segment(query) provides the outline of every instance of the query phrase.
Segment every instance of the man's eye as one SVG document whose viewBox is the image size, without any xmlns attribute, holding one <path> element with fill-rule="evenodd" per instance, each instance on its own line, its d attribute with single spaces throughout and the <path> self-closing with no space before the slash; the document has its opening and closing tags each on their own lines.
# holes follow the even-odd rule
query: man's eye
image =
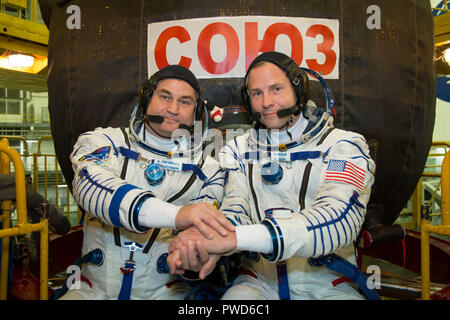
<svg viewBox="0 0 450 320">
<path fill-rule="evenodd" d="M 182 100 L 179 102 L 183 105 L 188 106 L 193 104 L 191 100 Z"/>
</svg>

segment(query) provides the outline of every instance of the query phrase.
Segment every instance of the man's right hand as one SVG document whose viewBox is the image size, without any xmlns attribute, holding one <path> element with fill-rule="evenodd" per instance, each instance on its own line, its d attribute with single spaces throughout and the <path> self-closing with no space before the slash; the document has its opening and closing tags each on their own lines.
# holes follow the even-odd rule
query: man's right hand
<svg viewBox="0 0 450 320">
<path fill-rule="evenodd" d="M 212 239 L 207 239 L 203 236 L 199 230 L 194 227 L 191 227 L 181 232 L 174 238 L 169 246 L 168 251 L 170 253 L 176 250 L 180 250 L 184 247 L 190 248 L 187 244 L 190 241 L 197 244 L 197 250 L 201 257 L 206 257 L 206 254 L 221 254 L 236 250 L 237 244 L 236 232 L 230 232 L 224 237 L 220 237 L 217 235 Z M 204 251 L 204 255 L 200 254 Z M 199 248 L 199 243 L 201 245 Z"/>
<path fill-rule="evenodd" d="M 212 205 L 206 202 L 201 202 L 191 205 L 181 207 L 175 219 L 175 226 L 177 230 L 184 230 L 194 225 L 207 239 L 212 239 L 215 231 L 223 237 L 227 236 L 228 231 L 234 232 L 235 228 L 227 218 L 217 209 Z"/>
<path fill-rule="evenodd" d="M 170 252 L 167 258 L 167 263 L 169 266 L 171 274 L 184 274 L 185 270 L 190 270 L 199 273 L 199 278 L 202 280 L 206 278 L 214 269 L 221 256 L 220 254 L 208 254 L 207 250 L 199 240 L 194 245 L 194 241 L 188 241 L 187 246 Z"/>
<path fill-rule="evenodd" d="M 200 279 L 203 279 L 214 270 L 214 268 L 222 253 L 228 252 L 236 249 L 237 241 L 235 232 L 229 232 L 227 236 L 222 238 L 218 235 L 211 240 L 207 240 L 196 227 L 190 227 L 177 235 L 173 240 L 168 249 L 169 254 L 167 261 L 170 269 L 170 273 L 175 274 L 183 274 L 185 270 L 190 270 L 198 272 Z"/>
</svg>

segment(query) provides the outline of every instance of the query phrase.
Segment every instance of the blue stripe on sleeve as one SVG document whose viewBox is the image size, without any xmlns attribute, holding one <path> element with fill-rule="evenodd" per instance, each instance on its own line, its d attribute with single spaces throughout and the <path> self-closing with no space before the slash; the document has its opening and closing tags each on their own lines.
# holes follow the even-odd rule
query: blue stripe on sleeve
<svg viewBox="0 0 450 320">
<path fill-rule="evenodd" d="M 316 233 L 316 229 L 318 228 L 314 228 L 314 226 L 310 227 L 313 229 L 314 229 L 314 249 L 313 256 L 316 255 L 317 249 L 317 239 L 318 235 Z M 317 217 L 313 214 L 310 215 L 315 219 L 316 219 L 317 222 L 320 226 L 320 222 Z M 321 228 L 319 228 L 319 229 L 322 234 L 321 229 Z M 323 233 L 322 236 L 323 238 Z"/>
<path fill-rule="evenodd" d="M 350 236 L 352 239 L 353 235 L 353 229 L 349 221 L 348 216 L 347 214 L 345 217 L 346 218 L 344 218 L 348 225 L 350 230 Z M 356 234 L 355 236 L 357 236 Z"/>
<path fill-rule="evenodd" d="M 91 192 L 87 206 L 87 211 L 91 213 L 97 211 L 94 209 L 96 208 L 95 206 L 93 210 L 91 208 L 91 202 L 94 195 L 97 191 L 99 189 L 100 189 L 100 193 L 102 189 L 101 189 L 97 187 Z M 98 202 L 98 196 L 96 196 L 97 200 Z"/>
<path fill-rule="evenodd" d="M 211 182 L 215 182 L 222 179 L 223 180 L 225 180 L 225 177 L 219 177 L 215 178 L 211 178 L 208 180 L 211 184 Z"/>
<path fill-rule="evenodd" d="M 364 218 L 362 214 L 358 208 L 358 207 L 355 206 L 351 209 L 354 213 L 355 211 L 354 209 L 356 209 L 356 212 L 361 218 L 361 219 L 365 219 Z"/>
<path fill-rule="evenodd" d="M 313 252 L 312 256 L 316 255 L 317 245 L 317 240 L 316 229 L 313 229 L 314 235 L 314 241 Z"/>
<path fill-rule="evenodd" d="M 338 232 L 336 224 L 334 224 L 335 228 L 336 228 L 336 232 L 338 239 L 337 238 L 338 242 L 337 246 L 338 248 L 341 244 L 340 237 L 340 232 Z M 336 215 L 337 217 L 338 215 L 338 214 L 335 210 L 335 209 L 331 207 L 331 209 Z M 345 230 L 345 228 L 343 228 L 344 232 L 345 236 L 346 235 Z"/>
<path fill-rule="evenodd" d="M 248 217 L 249 215 L 247 211 L 244 207 L 243 205 L 239 204 L 230 204 L 230 206 L 237 206 L 241 208 Z"/>
<path fill-rule="evenodd" d="M 94 186 L 96 185 L 94 184 L 88 184 L 89 186 L 84 192 L 83 196 L 81 200 L 81 205 L 82 203 L 83 207 L 89 211 L 90 208 L 88 207 L 86 208 L 87 205 L 85 205 L 85 198 L 89 192 L 90 189 Z"/>
<path fill-rule="evenodd" d="M 124 184 L 118 188 L 114 194 L 112 199 L 111 200 L 109 208 L 109 216 L 112 223 L 114 225 L 118 227 L 123 227 L 123 226 L 120 221 L 120 205 L 123 199 L 129 191 L 134 190 L 132 189 L 137 189 L 137 187 L 130 184 Z"/>
<path fill-rule="evenodd" d="M 79 146 L 74 152 L 73 151 L 72 158 L 75 157 L 78 152 L 83 146 Z"/>
<path fill-rule="evenodd" d="M 238 211 L 237 211 L 229 209 L 222 209 L 222 212 L 229 212 L 239 214 L 242 212 Z"/>
<path fill-rule="evenodd" d="M 237 226 L 236 222 L 231 219 L 232 218 L 226 217 L 226 219 L 230 221 L 234 226 Z"/>
<path fill-rule="evenodd" d="M 94 178 L 96 178 L 101 175 L 101 173 L 97 173 L 95 176 L 91 176 L 88 172 L 86 168 L 84 168 L 79 172 L 79 176 L 81 177 L 85 177 L 86 179 L 87 180 L 93 184 L 106 190 L 111 193 L 113 193 L 114 190 L 107 188 L 101 184 L 94 180 Z"/>
<path fill-rule="evenodd" d="M 103 218 L 104 219 L 106 220 L 104 208 L 104 206 L 107 194 L 109 193 L 105 192 L 101 207 L 101 214 Z"/>
<path fill-rule="evenodd" d="M 364 160 L 367 166 L 367 171 L 370 171 L 370 167 L 368 159 L 363 156 L 358 156 L 350 158 L 353 159 L 358 159 L 360 158 Z"/>
<path fill-rule="evenodd" d="M 91 181 L 86 177 L 84 181 L 80 181 L 82 182 L 78 185 L 77 191 L 80 196 L 82 194 L 85 187 L 89 185 Z"/>
<path fill-rule="evenodd" d="M 346 142 L 353 145 L 358 149 L 359 149 L 360 153 L 365 157 L 368 159 L 369 159 L 369 156 L 365 154 L 361 148 L 355 143 L 349 140 L 344 140 L 346 139 L 342 140 L 341 140 L 336 143 L 336 144 L 342 142 Z"/>
<path fill-rule="evenodd" d="M 200 200 L 206 198 L 212 200 L 218 200 L 214 197 L 212 197 L 206 194 L 204 195 L 203 195 L 194 199 L 190 200 L 193 201 L 195 201 Z"/>
<path fill-rule="evenodd" d="M 338 243 L 336 247 L 334 245 L 334 242 L 332 238 L 331 232 L 329 228 L 328 226 L 328 232 L 329 232 L 331 248 L 330 250 L 332 251 L 336 248 L 338 248 L 338 244 L 339 245 Z M 333 216 L 331 212 L 330 212 L 325 208 L 322 209 L 333 219 Z M 336 224 L 333 224 L 334 227 L 336 231 L 336 234 L 338 234 L 338 230 L 337 229 Z M 338 236 L 338 241 L 339 239 L 339 234 Z"/>
<path fill-rule="evenodd" d="M 216 177 L 216 175 L 224 171 L 220 169 L 217 169 L 219 170 L 215 170 L 217 171 L 208 179 L 211 180 Z"/>
<path fill-rule="evenodd" d="M 331 249 L 329 250 L 333 250 L 334 245 L 333 244 L 331 233 L 329 226 L 329 225 L 326 226 L 327 228 L 330 241 Z M 326 222 L 326 218 L 325 217 L 320 210 L 317 210 L 318 213 L 319 211 L 319 213 L 323 218 Z M 322 209 L 326 212 L 328 213 L 324 208 L 320 208 Z M 322 239 L 322 244 L 324 244 L 324 239 Z M 323 250 L 325 250 L 325 246 L 324 245 Z M 324 255 L 324 252 L 323 253 Z"/>
<path fill-rule="evenodd" d="M 324 237 L 323 228 L 319 228 L 321 241 L 322 247 L 322 256 L 325 252 Z M 319 210 L 315 209 L 314 209 L 318 214 L 324 218 L 325 223 L 326 221 L 326 220 L 323 216 Z M 319 223 L 319 219 L 315 216 L 314 216 L 317 220 Z M 325 225 L 328 226 L 328 225 L 329 224 Z"/>
<path fill-rule="evenodd" d="M 224 183 L 217 183 L 213 182 L 215 183 L 206 183 L 202 185 L 201 189 L 204 189 L 206 187 L 216 185 L 222 187 L 224 187 Z"/>
</svg>

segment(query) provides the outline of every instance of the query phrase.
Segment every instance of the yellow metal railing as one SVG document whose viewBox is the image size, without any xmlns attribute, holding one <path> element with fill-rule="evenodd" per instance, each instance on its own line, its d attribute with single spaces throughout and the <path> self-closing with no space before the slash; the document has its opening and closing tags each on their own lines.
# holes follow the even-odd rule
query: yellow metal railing
<svg viewBox="0 0 450 320">
<path fill-rule="evenodd" d="M 33 153 L 33 174 L 34 190 L 37 191 L 38 181 L 38 158 L 43 156 L 44 160 L 44 198 L 47 199 L 48 197 L 48 165 L 49 159 L 54 158 L 55 188 L 55 206 L 58 207 L 59 205 L 59 167 L 56 155 L 54 154 L 46 154 L 41 152 L 41 146 L 43 141 L 48 140 L 54 141 L 52 136 L 43 136 L 38 141 L 38 146 L 37 153 Z M 65 213 L 70 222 L 71 216 L 70 203 L 71 197 L 70 192 L 68 186 L 66 186 L 66 211 Z M 81 212 L 78 208 L 77 213 L 77 218 L 79 222 L 81 216 Z"/>
<path fill-rule="evenodd" d="M 1 259 L 0 276 L 0 300 L 5 300 L 7 295 L 8 275 L 9 252 L 10 244 L 10 237 L 6 237 L 2 239 Z M 2 222 L 2 229 L 9 229 L 11 224 L 11 220 L 10 219 L 11 215 L 12 201 L 8 200 L 1 203 L 1 208 L 2 212 L 0 216 L 0 222 Z M 10 174 L 10 158 L 4 153 L 0 152 L 0 174 Z M 3 143 L 7 144 L 7 139 Z"/>
<path fill-rule="evenodd" d="M 58 207 L 58 166 L 57 159 L 55 154 L 43 154 L 41 151 L 41 145 L 44 140 L 52 140 L 52 136 L 43 136 L 38 141 L 38 146 L 37 153 L 33 153 L 33 173 L 34 171 L 33 178 L 35 191 L 37 191 L 38 181 L 38 157 L 44 157 L 44 198 L 47 199 L 47 193 L 48 187 L 47 183 L 48 181 L 47 177 L 48 171 L 47 172 L 48 166 L 48 157 L 54 157 L 55 165 L 55 173 L 56 201 L 55 206 Z"/>
<path fill-rule="evenodd" d="M 426 215 L 422 217 L 421 226 L 421 267 L 422 289 L 422 300 L 430 300 L 430 233 L 445 235 L 450 235 L 450 152 L 447 151 L 442 164 L 441 175 L 441 224 L 437 226 L 433 225 L 430 225 L 429 217 Z"/>
<path fill-rule="evenodd" d="M 48 193 L 54 185 L 55 189 L 55 206 L 59 207 L 60 198 L 67 201 L 64 209 L 64 213 L 71 222 L 71 216 L 75 211 L 77 216 L 77 221 L 79 221 L 81 217 L 81 212 L 77 206 L 75 201 L 71 195 L 68 186 L 65 187 L 65 195 L 59 196 L 60 191 L 59 188 L 60 179 L 58 174 L 59 170 L 59 165 L 55 153 L 43 153 L 42 148 L 43 141 L 51 141 L 53 140 L 52 136 L 44 136 L 38 139 L 37 152 L 32 152 L 28 146 L 28 142 L 23 136 L 0 135 L 0 139 L 5 137 L 8 141 L 17 140 L 23 142 L 24 151 L 22 155 L 24 163 L 27 163 L 25 158 L 30 157 L 32 160 L 30 171 L 32 172 L 33 182 L 32 186 L 34 191 L 41 193 L 46 200 L 48 200 Z M 55 174 L 54 180 L 48 178 L 48 174 L 50 172 Z M 43 172 L 44 178 L 42 182 L 39 178 L 39 173 Z M 43 190 L 38 190 L 38 185 L 41 181 L 43 185 Z M 75 204 L 77 209 L 71 212 L 71 205 Z M 65 183 L 64 179 L 62 182 Z"/>
<path fill-rule="evenodd" d="M 14 140 L 18 140 L 23 142 L 24 148 L 25 150 L 23 155 L 26 156 L 30 155 L 29 154 L 28 142 L 27 141 L 24 137 L 20 136 L 0 135 L 0 139 L 6 139 L 9 141 Z"/>
<path fill-rule="evenodd" d="M 441 173 L 423 172 L 421 177 L 418 182 L 414 192 L 411 198 L 412 202 L 412 221 L 407 223 L 402 223 L 403 228 L 412 229 L 420 228 L 421 224 L 421 214 L 423 202 L 423 194 L 422 196 L 423 188 L 423 178 L 425 177 L 429 178 L 432 177 L 437 178 L 441 177 Z M 446 151 L 450 149 L 450 143 L 443 141 L 432 142 L 432 147 L 445 147 Z M 445 156 L 446 153 L 440 154 L 430 153 L 429 157 Z M 426 165 L 424 169 L 431 168 L 437 168 L 442 166 L 440 165 Z M 436 189 L 431 200 L 433 200 L 436 193 L 437 189 Z M 440 215 L 438 212 L 431 215 Z M 437 187 L 438 189 L 441 184 L 439 183 Z M 442 190 L 440 194 L 443 194 Z"/>
<path fill-rule="evenodd" d="M 2 214 L 2 219 L 4 226 L 0 231 L 0 238 L 8 239 L 7 242 L 9 247 L 9 237 L 28 234 L 32 232 L 40 232 L 40 300 L 48 300 L 48 249 L 49 245 L 48 240 L 48 218 L 44 217 L 39 223 L 29 223 L 27 216 L 25 177 L 25 170 L 19 154 L 14 149 L 9 146 L 7 139 L 2 139 L 0 143 L 0 152 L 3 152 L 1 162 L 2 172 L 9 172 L 10 165 L 8 160 L 11 159 L 14 165 L 16 197 L 17 222 L 17 226 L 13 227 L 9 226 L 7 221 L 10 221 L 11 203 L 2 204 L 3 213 Z M 7 296 L 8 258 L 9 254 L 9 250 L 2 250 L 1 265 L 1 285 L 0 300 L 6 300 Z M 10 158 L 5 160 L 3 153 Z M 8 228 L 5 227 L 5 221 Z"/>
</svg>

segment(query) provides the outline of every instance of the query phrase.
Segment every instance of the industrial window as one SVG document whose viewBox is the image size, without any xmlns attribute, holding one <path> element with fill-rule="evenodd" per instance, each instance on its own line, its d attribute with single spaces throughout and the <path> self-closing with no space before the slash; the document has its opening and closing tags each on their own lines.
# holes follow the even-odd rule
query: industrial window
<svg viewBox="0 0 450 320">
<path fill-rule="evenodd" d="M 22 95 L 20 90 L 14 89 L 7 89 L 7 98 L 19 99 L 22 98 Z"/>
<path fill-rule="evenodd" d="M 22 114 L 22 109 L 23 101 L 28 100 L 26 92 L 20 90 L 14 89 L 4 88 L 0 88 L 0 114 L 5 115 L 18 115 Z"/>
<path fill-rule="evenodd" d="M 8 101 L 7 104 L 7 114 L 16 115 L 20 115 L 21 113 L 21 102 L 17 101 Z"/>
<path fill-rule="evenodd" d="M 41 110 L 41 121 L 44 122 L 50 122 L 50 118 L 49 114 L 48 107 L 42 107 Z"/>
</svg>

